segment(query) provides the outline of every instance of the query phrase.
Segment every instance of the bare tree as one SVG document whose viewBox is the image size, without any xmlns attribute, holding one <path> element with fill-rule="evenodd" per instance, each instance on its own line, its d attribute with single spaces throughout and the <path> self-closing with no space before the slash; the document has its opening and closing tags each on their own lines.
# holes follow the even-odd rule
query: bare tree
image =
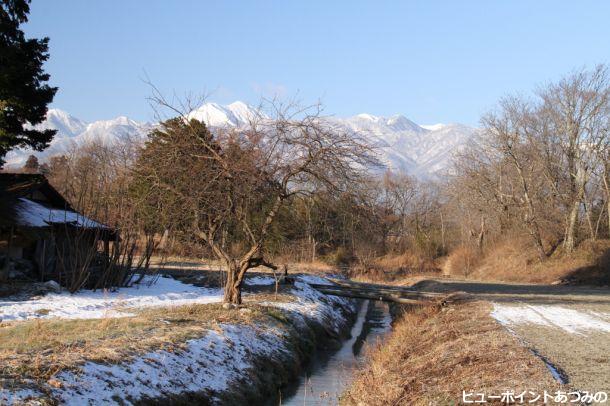
<svg viewBox="0 0 610 406">
<path fill-rule="evenodd" d="M 566 252 L 572 252 L 576 244 L 578 221 L 591 172 L 599 163 L 594 162 L 595 152 L 606 143 L 607 136 L 608 117 L 610 106 L 610 78 L 606 67 L 601 65 L 591 71 L 583 70 L 574 73 L 561 80 L 557 83 L 548 85 L 538 92 L 543 101 L 541 113 L 547 115 L 549 120 L 551 136 L 558 140 L 554 143 L 561 148 L 568 176 L 568 185 L 567 198 L 568 212 L 566 221 L 564 245 Z"/>
<path fill-rule="evenodd" d="M 266 244 L 279 212 L 292 197 L 322 189 L 329 191 L 346 191 L 353 182 L 359 182 L 367 169 L 377 163 L 368 141 L 333 127 L 322 116 L 319 108 L 299 109 L 293 105 L 283 106 L 273 103 L 266 105 L 266 113 L 252 118 L 249 127 L 237 129 L 216 129 L 213 135 L 203 123 L 189 118 L 190 103 L 186 102 L 177 108 L 155 92 L 154 101 L 158 107 L 168 109 L 176 118 L 165 121 L 160 128 L 152 132 L 139 160 L 136 170 L 147 198 L 155 197 L 155 203 L 167 213 L 180 213 L 167 216 L 177 226 L 187 229 L 200 241 L 206 245 L 228 270 L 224 301 L 236 304 L 241 303 L 241 288 L 245 273 L 250 269 L 261 265 L 277 268 L 266 259 Z M 226 241 L 222 235 L 228 235 L 234 241 Z"/>
<path fill-rule="evenodd" d="M 115 231 L 112 238 L 98 232 L 94 233 L 86 229 L 63 233 L 66 247 L 72 247 L 76 255 L 65 258 L 59 251 L 58 260 L 65 262 L 60 266 L 71 271 L 66 276 L 65 284 L 71 292 L 86 287 L 97 289 L 124 286 L 130 284 L 137 273 L 139 281 L 149 272 L 150 258 L 158 244 L 160 237 L 154 235 L 164 231 L 158 227 L 158 215 L 143 207 L 130 193 L 132 186 L 132 168 L 140 143 L 137 139 L 126 136 L 121 139 L 109 144 L 93 141 L 78 145 L 73 145 L 64 155 L 51 157 L 48 166 L 48 176 L 51 183 L 67 198 L 71 205 L 86 215 L 112 227 Z"/>
<path fill-rule="evenodd" d="M 605 157 L 603 162 L 604 168 L 602 177 L 602 181 L 604 186 L 606 205 L 606 213 L 608 216 L 608 236 L 610 239 L 610 147 L 606 146 L 606 152 Z"/>
<path fill-rule="evenodd" d="M 552 252 L 563 242 L 567 254 L 575 248 L 581 217 L 585 219 L 589 234 L 593 238 L 597 237 L 603 207 L 608 205 L 608 163 L 609 93 L 607 68 L 601 66 L 591 71 L 579 71 L 555 83 L 544 86 L 537 94 L 538 98 L 506 97 L 501 100 L 497 110 L 482 117 L 483 133 L 458 156 L 449 189 L 454 191 L 458 201 L 457 207 L 465 210 L 462 223 L 473 240 L 479 241 L 485 230 L 495 229 L 501 231 L 522 227 L 528 232 L 541 260 Z M 544 250 L 543 239 L 550 244 L 550 251 Z"/>
<path fill-rule="evenodd" d="M 382 221 L 386 229 L 383 234 L 384 240 L 391 231 L 396 235 L 399 245 L 405 239 L 408 233 L 409 227 L 408 223 L 410 214 L 414 212 L 414 203 L 416 199 L 418 191 L 418 185 L 415 179 L 404 173 L 395 173 L 387 171 L 378 183 L 378 191 L 376 191 L 377 205 L 382 209 L 383 217 Z"/>
<path fill-rule="evenodd" d="M 24 173 L 28 173 L 32 174 L 37 173 L 39 172 L 40 166 L 38 158 L 34 155 L 29 155 L 22 169 Z"/>
<path fill-rule="evenodd" d="M 488 147 L 500 154 L 500 160 L 506 160 L 513 169 L 513 174 L 508 179 L 509 183 L 514 177 L 516 183 L 511 186 L 513 200 L 521 210 L 523 222 L 531 237 L 541 260 L 547 257 L 543 246 L 536 192 L 545 191 L 540 184 L 541 166 L 536 156 L 535 139 L 538 129 L 538 122 L 534 112 L 527 102 L 512 96 L 501 100 L 499 113 L 489 113 L 482 119 Z"/>
</svg>

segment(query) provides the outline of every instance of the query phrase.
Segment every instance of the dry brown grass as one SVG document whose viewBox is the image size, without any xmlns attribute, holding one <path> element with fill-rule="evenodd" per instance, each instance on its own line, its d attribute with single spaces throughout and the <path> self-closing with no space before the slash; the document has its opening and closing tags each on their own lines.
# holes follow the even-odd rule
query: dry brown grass
<svg viewBox="0 0 610 406">
<path fill-rule="evenodd" d="M 504 390 L 556 391 L 560 385 L 553 379 L 542 361 L 525 348 L 489 316 L 490 306 L 485 303 L 477 302 L 444 309 L 432 308 L 418 308 L 404 314 L 395 325 L 392 333 L 384 345 L 370 351 L 368 366 L 357 377 L 341 402 L 348 405 L 440 405 L 461 403 L 462 390 L 499 394 Z"/>
<path fill-rule="evenodd" d="M 436 263 L 432 259 L 409 252 L 407 252 L 397 255 L 387 255 L 375 260 L 374 264 L 381 267 L 386 268 L 402 269 L 406 272 L 415 273 L 437 272 L 438 270 Z"/>
<path fill-rule="evenodd" d="M 441 270 L 437 265 L 436 261 L 410 252 L 406 252 L 401 254 L 389 254 L 382 257 L 376 258 L 367 266 L 356 266 L 350 269 L 349 276 L 353 280 L 372 283 L 406 284 L 414 278 L 421 277 L 440 276 Z"/>
<path fill-rule="evenodd" d="M 460 246 L 455 249 L 446 257 L 442 267 L 442 271 L 443 275 L 456 277 L 467 278 L 477 267 L 480 261 L 480 252 L 472 247 L 464 246 Z"/>
<path fill-rule="evenodd" d="M 223 265 L 217 260 L 213 258 L 205 258 L 205 259 L 193 257 L 181 256 L 152 256 L 150 260 L 151 267 L 156 268 L 163 268 L 165 267 L 181 269 L 180 268 L 190 269 L 213 270 L 218 270 L 223 269 Z"/>
<path fill-rule="evenodd" d="M 495 244 L 487 250 L 486 255 L 479 260 L 480 264 L 469 276 L 474 279 L 494 280 L 512 282 L 516 282 L 549 283 L 557 279 L 563 273 L 552 267 L 544 268 L 546 267 L 539 267 L 540 264 L 534 249 L 528 240 L 520 238 L 508 238 Z M 538 267 L 537 272 L 533 271 Z"/>
<path fill-rule="evenodd" d="M 482 258 L 475 250 L 465 247 L 458 248 L 449 255 L 443 266 L 443 274 L 451 277 L 495 281 L 530 283 L 551 283 L 564 280 L 577 283 L 606 284 L 610 281 L 610 240 L 585 241 L 579 245 L 574 253 L 568 255 L 558 250 L 549 258 L 541 263 L 538 259 L 535 251 L 526 239 L 514 238 L 508 238 L 496 243 L 488 249 Z"/>
<path fill-rule="evenodd" d="M 333 266 L 318 260 L 314 261 L 293 263 L 291 262 L 288 263 L 289 271 L 295 271 L 308 273 L 319 274 L 323 274 L 337 272 L 337 268 Z M 277 263 L 282 263 L 281 261 L 277 261 Z"/>
<path fill-rule="evenodd" d="M 107 362 L 118 362 L 151 350 L 166 349 L 170 351 L 189 339 L 201 337 L 206 330 L 219 328 L 221 323 L 251 323 L 270 319 L 273 309 L 257 306 L 254 302 L 279 300 L 290 301 L 293 297 L 283 294 L 260 294 L 246 297 L 248 311 L 236 309 L 223 309 L 221 304 L 192 305 L 176 307 L 153 308 L 140 311 L 135 317 L 76 320 L 51 319 L 4 323 L 0 323 L 0 374 L 4 377 L 20 378 L 47 379 L 59 370 L 72 368 L 86 361 Z"/>
<path fill-rule="evenodd" d="M 221 262 L 213 258 L 198 258 L 181 256 L 161 257 L 156 256 L 151 258 L 151 267 L 161 269 L 165 272 L 180 272 L 184 273 L 189 272 L 204 271 L 216 273 L 225 270 Z M 293 262 L 289 258 L 281 257 L 273 258 L 272 262 L 279 266 L 287 265 L 290 272 L 300 272 L 317 274 L 338 273 L 337 267 L 331 265 L 321 261 Z M 271 273 L 272 271 L 268 268 L 261 266 L 250 270 L 248 276 L 255 272 L 262 273 Z"/>
</svg>

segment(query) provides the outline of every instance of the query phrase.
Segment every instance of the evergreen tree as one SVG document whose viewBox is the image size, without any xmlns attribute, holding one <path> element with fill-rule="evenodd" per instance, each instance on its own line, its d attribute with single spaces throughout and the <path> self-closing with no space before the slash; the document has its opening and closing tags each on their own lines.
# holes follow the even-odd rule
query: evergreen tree
<svg viewBox="0 0 610 406">
<path fill-rule="evenodd" d="M 21 147 L 30 147 L 36 150 L 41 150 L 47 147 L 56 132 L 55 130 L 36 130 L 25 124 L 36 125 L 45 119 L 48 104 L 52 102 L 57 88 L 48 86 L 49 75 L 44 72 L 43 65 L 48 58 L 48 38 L 38 39 L 27 39 L 20 28 L 20 24 L 27 22 L 28 18 L 30 0 L 0 0 L 0 168 L 4 163 L 4 157 L 11 149 Z"/>
</svg>

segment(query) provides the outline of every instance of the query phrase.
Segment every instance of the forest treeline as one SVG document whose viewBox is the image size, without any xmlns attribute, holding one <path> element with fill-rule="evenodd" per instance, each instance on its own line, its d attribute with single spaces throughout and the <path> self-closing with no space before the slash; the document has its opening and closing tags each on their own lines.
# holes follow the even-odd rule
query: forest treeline
<svg viewBox="0 0 610 406">
<path fill-rule="evenodd" d="M 53 157 L 41 168 L 29 161 L 28 171 L 44 170 L 55 187 L 82 212 L 111 224 L 167 254 L 216 258 L 231 269 L 227 300 L 238 302 L 242 276 L 250 267 L 287 262 L 325 262 L 335 265 L 373 266 L 375 258 L 407 254 L 417 259 L 410 266 L 424 269 L 435 259 L 466 248 L 471 255 L 482 255 L 488 245 L 506 238 L 525 239 L 541 262 L 558 252 L 568 256 L 584 240 L 610 238 L 610 86 L 607 66 L 599 66 L 591 70 L 579 70 L 555 82 L 540 86 L 532 95 L 503 97 L 495 108 L 482 117 L 479 132 L 464 149 L 456 152 L 451 169 L 432 180 L 424 181 L 383 168 L 373 147 L 364 139 L 329 125 L 317 110 L 275 105 L 261 106 L 267 115 L 253 119 L 248 129 L 208 129 L 204 123 L 188 119 L 188 102 L 180 110 L 155 93 L 156 105 L 170 113 L 143 143 L 128 136 L 110 145 L 91 143 L 77 147 L 63 155 Z"/>
</svg>

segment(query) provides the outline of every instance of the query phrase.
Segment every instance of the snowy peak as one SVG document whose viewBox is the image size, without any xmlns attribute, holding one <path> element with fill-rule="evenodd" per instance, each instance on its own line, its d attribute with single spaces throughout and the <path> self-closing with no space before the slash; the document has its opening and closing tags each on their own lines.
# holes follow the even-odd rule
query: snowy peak
<svg viewBox="0 0 610 406">
<path fill-rule="evenodd" d="M 86 132 L 95 131 L 111 130 L 118 127 L 126 127 L 129 129 L 136 129 L 143 125 L 125 116 L 120 116 L 113 119 L 96 121 L 86 126 Z"/>
<path fill-rule="evenodd" d="M 371 132 L 375 134 L 402 131 L 410 131 L 416 133 L 425 132 L 425 129 L 401 115 L 396 115 L 389 117 L 389 118 L 362 113 L 347 119 L 340 119 L 338 120 L 349 127 L 353 130 L 359 132 Z"/>
<path fill-rule="evenodd" d="M 420 178 L 435 178 L 449 167 L 453 154 L 463 148 L 476 132 L 474 128 L 459 124 L 449 124 L 419 125 L 401 115 L 386 117 L 363 113 L 349 118 L 328 117 L 324 119 L 334 124 L 337 128 L 363 136 L 380 149 L 382 162 L 390 169 L 409 173 Z M 103 120 L 87 123 L 74 117 L 59 109 L 50 109 L 47 114 L 47 119 L 36 128 L 55 128 L 58 132 L 48 148 L 40 153 L 35 153 L 41 160 L 67 151 L 74 145 L 81 145 L 88 142 L 95 142 L 107 144 L 126 138 L 144 140 L 149 131 L 154 128 L 154 124 L 141 123 L 122 116 L 109 120 Z M 265 117 L 260 111 L 245 103 L 237 101 L 230 104 L 206 103 L 189 113 L 188 117 L 202 121 L 212 128 L 237 128 L 246 126 L 256 119 Z M 29 155 L 35 152 L 29 150 L 15 150 L 6 155 L 7 166 L 18 167 L 22 166 Z"/>
<path fill-rule="evenodd" d="M 70 115 L 70 114 L 58 109 L 49 109 L 47 112 L 46 120 L 35 128 L 44 129 L 53 129 L 58 131 L 58 136 L 66 136 L 71 137 L 85 130 L 87 123 Z"/>
<path fill-rule="evenodd" d="M 437 124 L 429 125 L 420 125 L 420 127 L 430 131 L 436 131 L 441 129 L 446 126 L 444 125 L 446 124 L 438 123 Z"/>
<path fill-rule="evenodd" d="M 49 109 L 45 121 L 35 127 L 39 129 L 53 129 L 58 130 L 47 149 L 41 152 L 36 152 L 30 149 L 12 150 L 5 157 L 7 167 L 21 167 L 29 155 L 34 154 L 42 161 L 52 156 L 66 153 L 74 146 L 92 142 L 101 143 L 107 145 L 122 139 L 130 138 L 144 139 L 153 126 L 148 123 L 140 123 L 123 116 L 108 120 L 101 120 L 87 123 L 59 109 Z"/>
<path fill-rule="evenodd" d="M 406 131 L 421 132 L 421 127 L 415 123 L 409 120 L 405 117 L 401 115 L 396 115 L 391 117 L 386 120 L 386 125 L 396 131 Z"/>
<path fill-rule="evenodd" d="M 355 116 L 354 115 L 354 119 L 357 119 L 370 121 L 375 123 L 379 122 L 379 117 L 366 113 L 362 113 Z"/>
<path fill-rule="evenodd" d="M 438 124 L 430 126 L 421 126 L 401 115 L 397 115 L 386 118 L 367 114 L 361 114 L 345 119 L 334 119 L 337 123 L 346 127 L 350 130 L 367 137 L 371 143 L 381 148 L 381 161 L 389 168 L 393 170 L 406 172 L 421 178 L 429 178 L 438 176 L 448 168 L 454 153 L 460 150 L 476 132 L 474 128 L 458 124 Z"/>
<path fill-rule="evenodd" d="M 225 106 L 215 103 L 206 103 L 189 113 L 188 118 L 198 120 L 204 122 L 211 127 L 241 127 L 247 125 L 254 119 L 259 116 L 257 110 L 246 104 L 240 101 L 235 102 Z"/>
<path fill-rule="evenodd" d="M 153 126 L 148 123 L 143 123 L 137 122 L 125 116 L 120 116 L 113 119 L 96 121 L 88 125 L 83 132 L 72 138 L 72 141 L 76 143 L 91 142 L 95 142 L 107 144 L 111 144 L 117 140 L 123 140 L 130 137 L 134 137 L 140 139 L 144 139 Z"/>
</svg>

